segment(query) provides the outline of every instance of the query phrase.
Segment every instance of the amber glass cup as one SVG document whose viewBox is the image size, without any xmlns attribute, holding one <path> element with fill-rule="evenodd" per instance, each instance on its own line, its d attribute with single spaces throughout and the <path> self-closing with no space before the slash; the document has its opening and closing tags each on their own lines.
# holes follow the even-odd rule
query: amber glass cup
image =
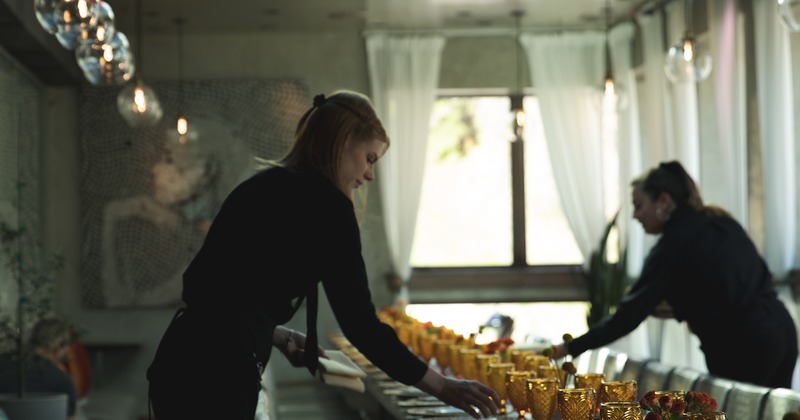
<svg viewBox="0 0 800 420">
<path fill-rule="evenodd" d="M 529 370 L 534 372 L 538 372 L 541 365 L 547 367 L 551 366 L 551 362 L 549 357 L 541 355 L 533 354 L 524 357 L 523 365 L 524 369 L 522 370 Z"/>
<path fill-rule="evenodd" d="M 478 379 L 477 374 L 477 364 L 476 360 L 478 355 L 481 354 L 481 350 L 476 348 L 464 348 L 460 350 L 460 357 L 461 363 L 462 375 L 465 379 L 476 380 Z"/>
<path fill-rule="evenodd" d="M 436 339 L 436 335 L 431 335 L 425 332 L 419 332 L 418 335 L 418 354 L 428 365 L 434 356 L 434 342 Z"/>
<path fill-rule="evenodd" d="M 627 402 L 611 402 L 601 403 L 600 414 L 600 420 L 641 420 L 642 416 L 642 410 L 638 402 L 625 401 Z"/>
<path fill-rule="evenodd" d="M 626 381 L 604 381 L 601 385 L 601 393 L 600 397 L 601 403 L 608 402 L 624 402 L 628 401 L 633 402 L 637 402 L 637 392 L 638 390 L 636 381 L 632 380 L 628 380 Z"/>
<path fill-rule="evenodd" d="M 529 410 L 527 394 L 527 386 L 526 382 L 532 374 L 528 371 L 513 370 L 506 373 L 505 383 L 506 387 L 506 392 L 508 400 L 516 412 L 519 419 L 525 418 L 525 413 Z"/>
<path fill-rule="evenodd" d="M 528 403 L 532 418 L 535 420 L 553 420 L 558 406 L 558 401 L 559 381 L 555 378 L 533 378 L 526 381 Z"/>
<path fill-rule="evenodd" d="M 502 362 L 498 363 L 490 363 L 488 367 L 488 373 L 487 377 L 489 382 L 488 386 L 496 392 L 500 398 L 499 407 L 500 405 L 500 414 L 506 414 L 507 396 L 505 380 L 506 380 L 506 372 L 515 370 L 515 366 L 514 363 L 508 362 Z"/>
<path fill-rule="evenodd" d="M 480 354 L 476 356 L 477 380 L 485 385 L 490 386 L 488 378 L 489 365 L 492 363 L 499 363 L 501 360 L 499 355 L 495 354 Z"/>
<path fill-rule="evenodd" d="M 595 390 L 596 398 L 595 408 L 596 412 L 600 412 L 600 395 L 602 382 L 604 381 L 604 374 L 600 373 L 585 373 L 581 374 L 576 374 L 574 380 L 575 384 L 575 388 L 591 388 Z"/>
<path fill-rule="evenodd" d="M 570 388 L 568 389 L 558 389 L 558 410 L 561 419 L 568 420 L 593 420 L 595 412 L 596 391 L 592 388 Z"/>
<path fill-rule="evenodd" d="M 467 347 L 463 344 L 453 344 L 448 347 L 448 356 L 450 368 L 452 375 L 458 377 L 463 377 L 461 358 L 460 350 Z"/>
<path fill-rule="evenodd" d="M 515 363 L 516 370 L 527 370 L 524 365 L 525 357 L 536 354 L 532 351 L 528 350 L 515 350 L 510 353 L 511 362 Z"/>
<path fill-rule="evenodd" d="M 669 397 L 671 401 L 678 400 L 682 400 L 685 402 L 686 398 L 685 395 L 685 391 L 681 390 L 656 390 L 655 393 L 655 400 L 658 401 L 661 397 L 665 396 Z"/>
<path fill-rule="evenodd" d="M 448 347 L 453 343 L 453 339 L 435 339 L 433 348 L 434 352 L 434 356 L 436 363 L 439 367 L 441 371 L 444 375 L 449 367 L 449 352 Z"/>
</svg>

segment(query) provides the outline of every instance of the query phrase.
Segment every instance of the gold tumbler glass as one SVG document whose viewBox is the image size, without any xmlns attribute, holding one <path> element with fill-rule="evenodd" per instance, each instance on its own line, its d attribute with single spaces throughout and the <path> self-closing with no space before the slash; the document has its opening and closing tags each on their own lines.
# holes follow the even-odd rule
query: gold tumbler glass
<svg viewBox="0 0 800 420">
<path fill-rule="evenodd" d="M 489 365 L 492 363 L 499 363 L 501 360 L 499 354 L 480 354 L 476 356 L 477 376 L 478 381 L 485 385 L 490 386 L 488 378 Z"/>
<path fill-rule="evenodd" d="M 571 388 L 567 389 L 558 389 L 558 409 L 561 420 L 590 420 L 594 419 L 595 411 L 596 391 L 592 388 Z"/>
<path fill-rule="evenodd" d="M 541 355 L 534 354 L 524 357 L 523 366 L 523 370 L 529 370 L 534 372 L 538 372 L 541 365 L 547 367 L 551 366 L 551 362 L 549 357 Z"/>
<path fill-rule="evenodd" d="M 638 402 L 625 401 L 627 402 L 611 402 L 601 403 L 600 416 L 600 420 L 641 420 L 642 416 L 642 410 Z"/>
<path fill-rule="evenodd" d="M 628 380 L 626 381 L 604 381 L 601 385 L 601 393 L 600 397 L 601 403 L 606 402 L 624 402 L 628 401 L 633 402 L 637 402 L 637 382 L 634 380 Z"/>
<path fill-rule="evenodd" d="M 489 382 L 488 386 L 496 392 L 500 398 L 499 407 L 500 405 L 500 414 L 506 414 L 507 396 L 505 381 L 507 372 L 515 370 L 515 366 L 514 363 L 508 362 L 501 362 L 499 363 L 490 363 L 488 369 L 488 380 Z"/>
<path fill-rule="evenodd" d="M 666 396 L 670 397 L 670 401 L 681 400 L 685 402 L 686 399 L 685 395 L 685 391 L 681 390 L 658 390 L 654 392 L 656 401 L 659 401 L 661 397 Z"/>
<path fill-rule="evenodd" d="M 530 350 L 517 350 L 511 352 L 511 361 L 515 363 L 516 370 L 527 370 L 524 365 L 524 360 L 527 356 L 536 354 Z"/>
<path fill-rule="evenodd" d="M 517 413 L 519 419 L 525 418 L 525 414 L 529 409 L 527 394 L 527 386 L 526 381 L 531 377 L 531 372 L 527 371 L 514 370 L 506 372 L 505 382 L 507 397 L 512 406 Z"/>
<path fill-rule="evenodd" d="M 448 347 L 455 342 L 451 339 L 438 339 L 434 341 L 434 357 L 436 362 L 439 367 L 442 374 L 445 374 L 449 367 L 449 351 Z"/>
<path fill-rule="evenodd" d="M 574 380 L 575 388 L 590 388 L 594 389 L 596 394 L 595 411 L 599 412 L 601 407 L 600 406 L 601 402 L 600 400 L 601 386 L 604 379 L 604 374 L 600 373 L 584 373 L 582 374 L 576 374 Z"/>
<path fill-rule="evenodd" d="M 533 378 L 526 381 L 528 403 L 532 418 L 535 420 L 551 420 L 554 418 L 558 405 L 559 380 L 555 378 Z"/>
</svg>

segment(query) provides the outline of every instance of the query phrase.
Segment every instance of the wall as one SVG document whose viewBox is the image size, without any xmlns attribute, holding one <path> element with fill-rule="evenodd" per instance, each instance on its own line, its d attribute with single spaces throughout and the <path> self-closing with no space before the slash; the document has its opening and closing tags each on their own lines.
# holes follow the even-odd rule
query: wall
<svg viewBox="0 0 800 420">
<path fill-rule="evenodd" d="M 102 353 L 104 372 L 96 372 L 94 389 L 135 396 L 133 407 L 137 416 L 147 415 L 145 372 L 160 339 L 173 314 L 173 309 L 151 310 L 85 310 L 81 305 L 80 243 L 79 218 L 80 148 L 78 140 L 77 88 L 46 88 L 42 166 L 44 191 L 43 214 L 48 247 L 64 253 L 68 262 L 57 287 L 61 309 L 86 328 L 85 342 L 106 345 L 136 344 L 137 348 L 109 350 Z M 184 46 L 184 79 L 200 80 L 285 77 L 302 78 L 313 93 L 324 93 L 343 88 L 369 93 L 366 63 L 366 52 L 362 36 L 354 31 L 311 35 L 307 34 L 253 35 L 217 37 L 202 35 L 186 36 Z M 448 41 L 443 57 L 442 88 L 512 87 L 514 66 L 502 63 L 513 63 L 513 45 L 508 38 L 469 39 L 458 38 Z M 374 300 L 378 307 L 391 303 L 392 297 L 384 280 L 390 266 L 385 236 L 380 218 L 380 192 L 376 184 L 371 185 L 366 214 L 362 227 L 363 248 Z M 177 80 L 176 44 L 174 35 L 146 38 L 142 74 L 145 80 Z M 306 370 L 292 368 L 277 355 L 270 367 L 276 382 L 308 380 Z M 320 333 L 337 327 L 326 301 L 322 298 L 319 316 Z M 302 309 L 288 326 L 305 331 L 305 317 Z M 479 51 L 483 60 L 472 61 Z"/>
</svg>

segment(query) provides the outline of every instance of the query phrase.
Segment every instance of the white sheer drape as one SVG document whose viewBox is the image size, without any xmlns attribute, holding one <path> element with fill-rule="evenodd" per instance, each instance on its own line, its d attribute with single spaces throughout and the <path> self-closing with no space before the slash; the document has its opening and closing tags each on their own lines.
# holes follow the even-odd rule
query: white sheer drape
<svg viewBox="0 0 800 420">
<path fill-rule="evenodd" d="M 382 33 L 368 34 L 366 41 L 372 98 L 377 112 L 385 127 L 391 141 L 389 152 L 380 161 L 377 168 L 385 223 L 392 262 L 397 275 L 405 282 L 409 280 L 411 269 L 409 261 L 416 221 L 424 170 L 430 115 L 436 96 L 442 50 L 446 39 L 439 35 L 413 35 L 395 36 Z M 402 296 L 407 302 L 407 296 Z"/>
<path fill-rule="evenodd" d="M 542 121 L 555 181 L 565 214 L 585 261 L 589 261 L 590 254 L 601 236 L 606 222 L 604 211 L 604 193 L 600 116 L 599 110 L 594 102 L 596 93 L 595 87 L 602 82 L 604 74 L 604 35 L 598 31 L 577 33 L 547 34 L 522 34 L 520 41 L 526 52 L 533 86 L 536 90 L 540 106 Z"/>
<path fill-rule="evenodd" d="M 789 35 L 783 26 L 778 23 L 777 5 L 774 1 L 761 0 L 754 2 L 755 41 L 760 138 L 763 174 L 764 202 L 764 256 L 771 271 L 776 279 L 783 279 L 791 269 L 798 251 L 796 232 L 796 197 L 795 136 L 793 98 L 793 89 Z M 798 324 L 795 303 L 790 288 L 786 286 L 779 289 L 779 294 Z M 797 389 L 800 383 L 796 368 L 793 387 Z"/>
<path fill-rule="evenodd" d="M 707 3 L 709 7 L 709 45 L 713 57 L 714 67 L 708 83 L 713 83 L 715 100 L 714 107 L 717 135 L 720 153 L 717 157 L 720 161 L 717 167 L 723 174 L 717 179 L 724 183 L 716 187 L 712 191 L 703 191 L 704 199 L 714 202 L 727 210 L 746 228 L 748 224 L 748 194 L 746 129 L 747 131 L 744 44 L 744 29 L 741 15 L 737 11 L 737 0 L 714 0 Z M 709 200 L 709 194 L 713 193 L 714 200 Z"/>
<path fill-rule="evenodd" d="M 631 261 L 637 261 L 637 266 L 641 265 L 644 235 L 644 231 L 633 223 L 630 201 L 630 182 L 642 172 L 641 132 L 639 110 L 639 99 L 635 73 L 632 61 L 633 40 L 635 35 L 635 25 L 631 22 L 616 25 L 609 33 L 609 42 L 611 61 L 615 82 L 620 84 L 626 91 L 628 98 L 628 107 L 617 114 L 617 136 L 619 155 L 619 199 L 620 213 L 618 219 L 619 234 L 622 239 L 621 244 L 627 253 L 629 274 L 633 276 L 638 275 L 638 271 L 630 272 Z M 636 357 L 646 358 L 651 356 L 648 335 L 648 327 L 646 321 L 632 332 L 608 346 Z"/>
</svg>

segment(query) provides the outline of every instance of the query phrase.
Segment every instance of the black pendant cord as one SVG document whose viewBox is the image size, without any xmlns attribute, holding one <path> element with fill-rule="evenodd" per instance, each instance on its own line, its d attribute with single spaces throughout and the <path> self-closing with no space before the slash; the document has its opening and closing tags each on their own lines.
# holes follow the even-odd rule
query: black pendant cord
<svg viewBox="0 0 800 420">
<path fill-rule="evenodd" d="M 182 12 L 181 1 L 177 0 L 177 16 L 175 20 L 177 27 L 177 44 L 178 76 L 178 103 L 180 116 L 184 116 L 184 85 L 183 62 L 184 57 L 183 46 L 184 31 L 183 27 L 185 22 Z"/>
<path fill-rule="evenodd" d="M 143 68 L 142 45 L 142 34 L 143 30 L 142 19 L 142 0 L 136 0 L 136 10 L 135 14 L 136 24 L 136 43 L 135 48 L 136 68 L 137 66 L 136 75 L 137 81 L 141 81 L 142 77 L 141 76 Z"/>
</svg>

